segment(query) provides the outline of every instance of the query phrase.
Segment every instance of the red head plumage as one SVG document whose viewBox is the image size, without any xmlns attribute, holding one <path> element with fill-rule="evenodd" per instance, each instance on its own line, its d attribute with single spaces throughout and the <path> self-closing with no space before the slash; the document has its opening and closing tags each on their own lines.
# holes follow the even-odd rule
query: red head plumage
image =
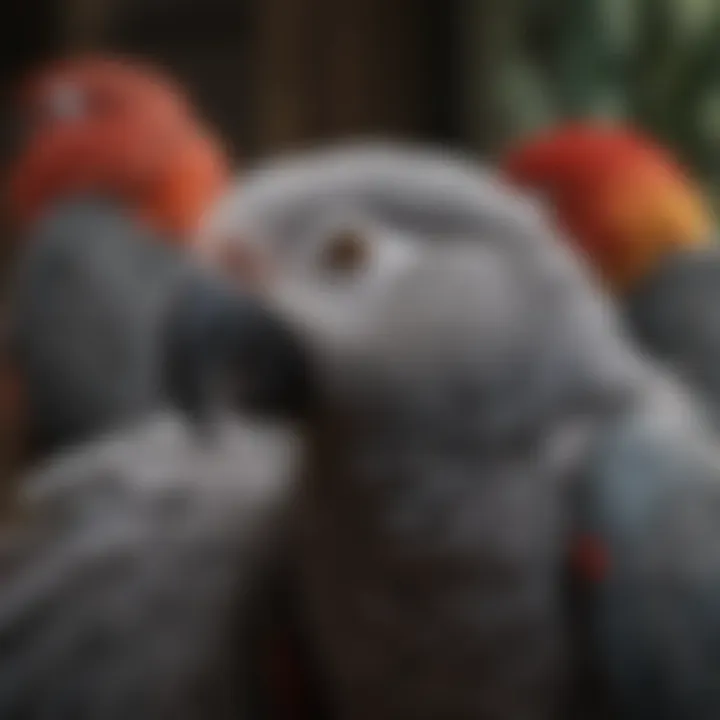
<svg viewBox="0 0 720 720">
<path fill-rule="evenodd" d="M 9 210 L 12 219 L 21 226 L 35 218 L 48 204 L 66 195 L 86 191 L 108 194 L 125 202 L 156 228 L 178 238 L 185 238 L 193 233 L 202 214 L 226 186 L 229 170 L 223 150 L 195 115 L 188 99 L 176 84 L 156 69 L 137 63 L 108 57 L 87 56 L 54 63 L 33 76 L 22 86 L 18 103 L 25 132 L 16 163 L 11 171 L 9 187 Z"/>
<path fill-rule="evenodd" d="M 572 125 L 559 128 L 529 141 L 510 152 L 504 161 L 504 168 L 511 181 L 541 194 L 555 211 L 559 224 L 591 259 L 606 281 L 616 290 L 627 290 L 648 273 L 662 257 L 675 249 L 703 245 L 708 242 L 713 225 L 712 214 L 701 192 L 671 154 L 649 139 L 629 129 L 587 125 Z"/>
</svg>

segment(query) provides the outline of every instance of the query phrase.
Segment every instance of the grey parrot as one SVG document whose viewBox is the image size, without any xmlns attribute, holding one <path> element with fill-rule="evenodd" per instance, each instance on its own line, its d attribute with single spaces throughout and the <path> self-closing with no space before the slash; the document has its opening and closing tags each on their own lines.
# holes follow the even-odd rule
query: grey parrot
<svg viewBox="0 0 720 720">
<path fill-rule="evenodd" d="M 4 523 L 0 532 L 0 714 L 3 718 L 65 720 L 99 719 L 200 720 L 250 717 L 256 702 L 252 685 L 254 655 L 253 610 L 278 543 L 282 540 L 283 509 L 294 468 L 292 439 L 272 427 L 227 424 L 211 445 L 202 442 L 173 415 L 159 415 L 53 456 L 22 480 L 12 523 Z"/>
<path fill-rule="evenodd" d="M 337 148 L 273 162 L 244 177 L 243 190 L 229 196 L 207 221 L 203 242 L 211 255 L 235 239 L 272 255 L 275 271 L 268 300 L 297 330 L 313 366 L 315 400 L 306 404 L 305 441 L 308 450 L 293 523 L 300 611 L 316 650 L 333 712 L 350 720 L 625 718 L 636 720 L 705 720 L 720 714 L 720 457 L 706 417 L 686 391 L 638 354 L 621 330 L 613 309 L 538 209 L 474 164 L 438 151 L 380 145 Z"/>
<path fill-rule="evenodd" d="M 295 641 L 285 619 L 277 620 L 278 567 L 282 567 L 286 530 L 286 508 L 296 474 L 299 443 L 288 421 L 301 410 L 306 384 L 300 346 L 279 319 L 248 294 L 229 287 L 138 226 L 116 205 L 95 199 L 78 199 L 55 207 L 25 239 L 11 303 L 15 357 L 22 364 L 42 449 L 39 465 L 17 480 L 17 496 L 0 529 L 0 718 L 35 720 L 127 719 L 167 720 L 272 717 L 283 691 L 273 664 L 277 634 Z"/>
</svg>

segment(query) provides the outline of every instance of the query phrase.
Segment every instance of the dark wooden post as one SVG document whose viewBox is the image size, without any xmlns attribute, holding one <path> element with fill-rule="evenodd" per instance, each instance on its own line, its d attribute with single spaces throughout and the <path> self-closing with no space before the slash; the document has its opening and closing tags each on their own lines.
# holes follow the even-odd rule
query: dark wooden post
<svg viewBox="0 0 720 720">
<path fill-rule="evenodd" d="M 292 3 L 281 0 L 264 0 L 257 4 L 257 43 L 253 66 L 255 70 L 254 93 L 255 125 L 258 129 L 258 151 L 263 154 L 318 140 L 361 135 L 382 135 L 409 137 L 433 137 L 437 88 L 432 67 L 438 4 L 426 0 L 308 0 Z M 448 2 L 444 6 L 450 14 L 457 3 Z"/>
<path fill-rule="evenodd" d="M 104 45 L 108 31 L 113 21 L 113 13 L 116 7 L 116 0 L 63 0 L 60 13 L 61 29 L 61 39 L 64 49 L 74 52 L 98 49 Z"/>
</svg>

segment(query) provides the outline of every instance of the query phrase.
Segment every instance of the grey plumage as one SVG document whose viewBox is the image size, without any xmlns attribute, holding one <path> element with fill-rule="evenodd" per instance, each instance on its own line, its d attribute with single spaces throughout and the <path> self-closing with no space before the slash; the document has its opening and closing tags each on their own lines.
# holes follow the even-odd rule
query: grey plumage
<svg viewBox="0 0 720 720">
<path fill-rule="evenodd" d="M 300 609 L 321 664 L 325 688 L 340 718 L 536 720 L 588 717 L 607 701 L 609 717 L 674 720 L 717 718 L 718 637 L 712 608 L 720 606 L 720 558 L 705 547 L 716 543 L 720 464 L 704 418 L 683 391 L 637 355 L 618 329 L 615 314 L 536 209 L 470 164 L 439 153 L 386 147 L 307 155 L 246 178 L 246 194 L 232 199 L 233 228 L 271 251 L 278 269 L 267 296 L 279 317 L 293 326 L 314 366 L 313 401 L 303 405 L 305 461 L 292 528 Z M 245 617 L 242 593 L 232 591 L 249 570 L 229 516 L 255 503 L 237 496 L 243 477 L 215 505 L 216 484 L 192 491 L 182 526 L 206 528 L 190 541 L 157 522 L 154 502 L 121 502 L 149 483 L 143 443 L 174 467 L 168 488 L 185 486 L 184 472 L 212 477 L 203 452 L 178 450 L 189 436 L 176 436 L 171 448 L 142 427 L 132 442 L 121 441 L 129 479 L 109 506 L 113 523 L 79 499 L 104 493 L 96 466 L 88 495 L 78 492 L 66 517 L 55 499 L 44 547 L 54 548 L 53 529 L 72 526 L 81 546 L 100 527 L 110 546 L 96 562 L 80 558 L 77 575 L 62 573 L 59 591 L 38 593 L 46 627 L 58 628 L 60 653 L 84 666 L 85 639 L 105 638 L 107 664 L 78 682 L 57 682 L 32 664 L 27 675 L 60 706 L 76 701 L 95 712 L 97 696 L 110 717 L 142 696 L 131 715 L 193 718 L 190 692 L 199 683 L 215 700 L 225 697 L 219 669 L 241 667 L 244 647 L 223 630 Z M 124 646 L 104 609 L 117 603 L 130 609 L 138 628 L 153 627 L 150 597 L 176 587 L 177 558 L 186 558 L 207 541 L 226 549 L 204 566 L 212 577 L 192 603 L 200 628 L 176 594 L 157 605 L 183 647 L 201 651 L 174 656 L 160 639 L 164 622 L 131 643 L 129 655 L 154 656 L 160 664 L 149 690 L 146 675 L 125 673 Z M 570 614 L 563 580 L 575 530 L 596 534 L 611 552 L 610 570 L 600 585 L 591 587 L 589 606 Z M 61 562 L 75 543 L 32 557 L 32 536 L 7 556 L 16 588 L 33 581 L 32 568 Z M 90 585 L 99 623 L 73 623 L 78 593 L 66 583 L 93 575 L 96 568 L 118 582 Z M 148 596 L 125 590 L 144 586 L 144 560 L 115 546 L 114 529 L 140 528 L 153 569 Z M 326 251 L 349 229 L 369 251 L 355 263 L 336 265 Z M 608 697 L 571 697 L 580 680 L 574 653 L 579 653 L 608 690 Z M 7 628 L 41 643 L 49 635 L 11 615 Z M 8 707 L 41 697 L 14 692 L 8 691 Z M 260 525 L 273 533 L 272 511 L 259 514 Z M 113 668 L 115 685 L 107 691 L 101 668 Z M 57 497 L 65 483 L 55 474 L 49 497 Z M 574 635 L 578 623 L 591 631 L 580 643 Z M 160 518 L 177 505 L 162 501 L 157 507 Z M 9 652 L 0 659 L 25 669 Z M 74 467 L 70 487 L 85 475 Z M 45 646 L 29 660 L 48 657 Z"/>
<path fill-rule="evenodd" d="M 690 404 L 660 388 L 647 394 L 641 403 L 601 437 L 590 461 L 579 499 L 579 523 L 585 532 L 600 539 L 607 549 L 610 564 L 605 578 L 591 585 L 590 599 L 592 647 L 599 657 L 611 695 L 612 718 L 648 720 L 710 720 L 720 712 L 720 687 L 718 683 L 720 636 L 720 560 L 718 538 L 720 531 L 720 460 L 710 426 L 700 421 Z"/>
<path fill-rule="evenodd" d="M 715 627 L 696 616 L 698 595 L 704 607 L 719 606 L 720 561 L 673 503 L 680 493 L 711 513 L 720 495 L 718 456 L 702 415 L 680 388 L 637 355 L 620 330 L 613 311 L 535 208 L 470 164 L 440 153 L 384 146 L 323 152 L 276 163 L 244 179 L 244 191 L 228 198 L 206 225 L 205 243 L 235 236 L 270 250 L 280 269 L 272 295 L 286 316 L 293 318 L 318 363 L 319 403 L 308 425 L 309 460 L 300 498 L 298 551 L 307 621 L 314 635 L 335 706 L 342 718 L 514 718 L 587 717 L 606 701 L 620 717 L 651 718 L 662 707 L 667 718 L 705 718 L 720 708 L 715 689 L 695 679 L 712 677 L 718 667 Z M 589 656 L 610 697 L 581 697 L 569 708 L 577 666 L 569 661 L 571 621 L 563 581 L 575 526 L 598 533 L 618 559 L 580 624 L 590 626 L 589 644 L 572 649 Z M 664 547 L 669 537 L 683 552 L 660 554 L 661 574 L 678 584 L 656 583 L 668 622 L 682 624 L 679 638 L 695 664 L 687 667 L 670 659 L 681 648 L 661 641 L 665 623 L 644 612 L 647 593 L 637 595 L 647 547 Z M 326 263 L 325 249 L 350 228 L 370 247 L 369 262 L 348 268 Z M 663 525 L 637 521 L 634 534 L 620 523 L 629 494 L 648 510 L 661 505 L 670 517 Z M 628 647 L 618 657 L 608 629 L 626 623 Z M 706 559 L 703 583 L 683 570 L 692 557 Z M 653 686 L 642 685 L 650 667 L 656 668 Z M 656 650 L 667 654 L 667 662 L 652 660 Z M 715 539 L 720 524 L 706 530 Z"/>
<path fill-rule="evenodd" d="M 276 548 L 295 449 L 291 436 L 275 428 L 227 423 L 211 444 L 200 444 L 186 426 L 171 416 L 157 416 L 132 428 L 86 444 L 50 460 L 25 480 L 18 510 L 22 522 L 2 529 L 0 553 L 0 717 L 9 718 L 161 720 L 241 718 L 249 716 L 248 658 L 249 606 L 257 577 Z"/>
<path fill-rule="evenodd" d="M 281 423 L 263 423 L 254 411 L 234 420 L 223 411 L 221 381 L 229 380 L 225 367 L 257 379 L 250 392 L 231 397 L 258 413 L 279 395 L 294 394 L 299 363 L 282 324 L 249 297 L 231 289 L 132 221 L 115 204 L 86 199 L 58 206 L 29 236 L 16 281 L 13 310 L 15 348 L 31 398 L 30 411 L 43 444 L 44 465 L 19 482 L 18 524 L 0 527 L 0 717 L 21 719 L 214 719 L 256 717 L 258 644 L 253 628 L 259 603 L 268 603 L 266 583 L 281 558 L 286 504 L 295 470 L 295 438 Z M 170 402 L 185 408 L 189 396 L 192 416 L 155 415 Z"/>
<path fill-rule="evenodd" d="M 255 380 L 244 396 L 248 410 L 269 411 L 276 395 L 287 396 L 286 384 L 300 389 L 301 360 L 292 353 L 297 344 L 283 332 L 278 319 L 268 320 L 266 311 L 249 296 L 200 266 L 191 256 L 137 223 L 114 203 L 85 198 L 59 204 L 24 239 L 11 305 L 14 350 L 25 381 L 36 446 L 44 452 L 127 425 L 172 402 L 199 417 L 224 398 L 216 385 L 229 379 L 220 372 L 231 359 Z M 295 402 L 303 402 L 299 391 Z"/>
<path fill-rule="evenodd" d="M 526 225 L 533 211 L 528 200 L 509 193 L 497 178 L 461 155 L 449 152 L 382 144 L 358 145 L 329 148 L 271 161 L 244 175 L 208 213 L 202 224 L 197 243 L 208 251 L 228 243 L 242 242 L 265 245 L 273 252 L 275 261 L 312 260 L 319 244 L 317 230 L 329 232 L 338 226 L 382 223 L 395 230 L 421 225 L 426 238 L 441 241 L 451 236 L 476 233 L 479 227 L 489 231 L 505 226 L 518 210 L 518 223 Z M 392 267 L 396 254 L 393 246 L 384 257 Z M 483 191 L 478 195 L 478 181 Z"/>
<path fill-rule="evenodd" d="M 707 404 L 715 419 L 720 424 L 720 252 L 715 245 L 694 251 L 682 251 L 669 256 L 661 266 L 630 294 L 626 302 L 626 310 L 629 326 L 642 345 L 676 372 L 697 392 L 700 399 Z"/>
<path fill-rule="evenodd" d="M 607 321 L 600 302 L 567 267 L 563 252 L 547 252 L 540 219 L 515 196 L 467 167 L 448 166 L 442 157 L 383 152 L 308 160 L 307 174 L 301 164 L 246 180 L 246 195 L 238 197 L 238 214 L 258 238 L 288 247 L 297 242 L 299 262 L 287 262 L 275 298 L 298 322 L 323 365 L 321 411 L 311 430 L 311 459 L 301 507 L 302 565 L 308 614 L 342 718 L 550 718 L 558 713 L 566 667 L 561 577 L 565 545 L 564 486 L 578 457 L 572 451 L 566 464 L 555 451 L 579 415 L 595 421 L 605 413 L 607 396 L 624 381 L 615 377 L 602 325 Z M 366 273 L 335 274 L 299 248 L 320 247 L 348 225 L 366 235 L 378 264 Z M 381 264 L 389 245 L 404 248 L 401 263 Z M 332 182 L 312 183 L 328 162 Z M 415 242 L 429 237 L 445 239 L 443 245 Z M 567 372 L 555 373 L 556 363 L 564 363 Z"/>
<path fill-rule="evenodd" d="M 11 308 L 15 348 L 29 390 L 30 413 L 39 444 L 53 447 L 134 421 L 160 406 L 162 398 L 160 343 L 162 319 L 178 285 L 194 271 L 192 264 L 112 203 L 94 199 L 80 199 L 54 207 L 23 239 L 23 252 L 18 262 Z"/>
</svg>

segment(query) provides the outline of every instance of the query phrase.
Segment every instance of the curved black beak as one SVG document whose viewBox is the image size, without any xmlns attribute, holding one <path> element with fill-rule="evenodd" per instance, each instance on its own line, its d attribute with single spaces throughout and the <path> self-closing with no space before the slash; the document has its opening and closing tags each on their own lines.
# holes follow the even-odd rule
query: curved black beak
<svg viewBox="0 0 720 720">
<path fill-rule="evenodd" d="M 216 277 L 196 275 L 189 280 L 176 297 L 165 324 L 163 377 L 166 384 L 166 393 L 171 403 L 197 421 L 205 421 L 216 407 L 223 406 L 242 412 L 288 419 L 298 419 L 307 413 L 312 397 L 311 367 L 305 348 L 289 327 L 257 297 L 223 284 Z"/>
</svg>

